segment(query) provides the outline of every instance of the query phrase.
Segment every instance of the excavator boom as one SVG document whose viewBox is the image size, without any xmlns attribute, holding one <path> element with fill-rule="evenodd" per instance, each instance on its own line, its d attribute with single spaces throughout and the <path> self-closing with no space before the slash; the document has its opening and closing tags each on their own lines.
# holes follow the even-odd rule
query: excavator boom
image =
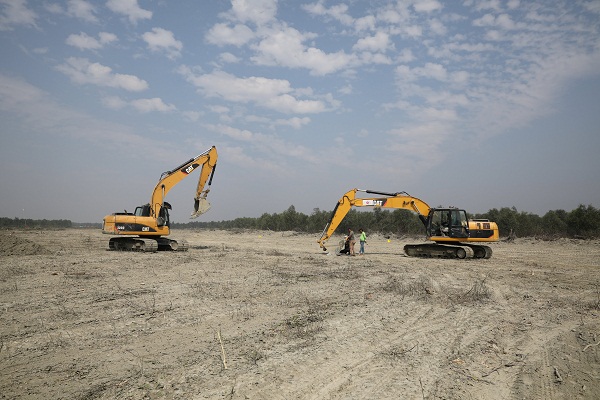
<svg viewBox="0 0 600 400">
<path fill-rule="evenodd" d="M 191 218 L 195 218 L 207 211 L 210 207 L 206 200 L 215 170 L 218 156 L 214 146 L 205 152 L 191 159 L 172 170 L 163 173 L 152 194 L 150 203 L 152 208 L 153 216 L 156 217 L 161 207 L 168 192 L 176 185 L 199 167 L 202 167 L 194 199 L 194 211 L 191 215 Z M 208 188 L 204 188 L 208 179 Z"/>
</svg>

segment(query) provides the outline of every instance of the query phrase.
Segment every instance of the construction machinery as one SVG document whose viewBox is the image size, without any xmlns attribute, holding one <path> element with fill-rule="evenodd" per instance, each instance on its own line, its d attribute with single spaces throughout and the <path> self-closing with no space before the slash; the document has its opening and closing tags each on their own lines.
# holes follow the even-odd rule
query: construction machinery
<svg viewBox="0 0 600 400">
<path fill-rule="evenodd" d="M 134 212 L 115 213 L 105 216 L 103 220 L 102 233 L 116 235 L 109 240 L 109 249 L 152 252 L 159 250 L 166 250 L 187 251 L 188 246 L 186 241 L 166 238 L 170 233 L 170 221 L 169 212 L 171 205 L 164 200 L 168 192 L 181 181 L 197 169 L 201 169 L 194 201 L 194 210 L 189 218 L 195 218 L 206 212 L 211 207 L 206 198 L 210 190 L 218 158 L 216 147 L 213 146 L 205 152 L 185 162 L 172 170 L 163 173 L 152 193 L 150 203 L 136 207 Z"/>
<path fill-rule="evenodd" d="M 496 242 L 500 238 L 497 224 L 486 219 L 468 219 L 466 211 L 458 208 L 433 208 L 423 201 L 404 192 L 389 193 L 369 190 L 352 189 L 343 195 L 336 205 L 330 221 L 325 227 L 318 242 L 321 248 L 326 251 L 325 243 L 332 235 L 352 207 L 378 207 L 392 209 L 405 209 L 416 213 L 425 227 L 426 239 L 432 243 L 410 244 L 404 245 L 404 251 L 407 256 L 414 257 L 463 258 L 471 258 L 486 259 L 492 256 L 492 248 L 478 243 L 485 242 Z M 357 191 L 386 197 L 356 198 Z"/>
</svg>

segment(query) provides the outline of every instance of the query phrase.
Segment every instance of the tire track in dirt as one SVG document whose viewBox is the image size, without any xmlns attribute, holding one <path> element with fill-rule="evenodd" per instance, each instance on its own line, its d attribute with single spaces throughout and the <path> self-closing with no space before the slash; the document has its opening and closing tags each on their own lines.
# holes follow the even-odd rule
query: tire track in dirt
<svg viewBox="0 0 600 400">
<path fill-rule="evenodd" d="M 439 375 L 435 372 L 448 366 L 454 343 L 461 340 L 467 330 L 465 327 L 457 337 L 446 328 L 455 322 L 452 313 L 448 313 L 444 308 L 413 303 L 405 314 L 411 317 L 384 326 L 373 320 L 360 322 L 360 317 L 353 319 L 349 325 L 347 321 L 339 321 L 339 325 L 333 336 L 347 338 L 344 342 L 331 340 L 320 343 L 318 349 L 311 351 L 310 355 L 300 358 L 292 365 L 285 365 L 286 374 L 293 378 L 278 383 L 276 388 L 272 386 L 265 386 L 259 391 L 253 391 L 252 395 L 267 398 L 278 398 L 276 393 L 287 393 L 287 398 L 304 398 L 308 399 L 343 398 L 349 394 L 357 398 L 397 398 L 392 394 L 402 393 L 407 397 L 420 397 L 423 391 L 429 393 L 436 382 L 429 382 L 427 377 Z M 461 311 L 462 321 L 469 321 L 468 312 Z M 473 335 L 473 339 L 482 336 L 484 332 L 479 328 L 479 335 Z M 270 373 L 274 373 L 274 367 L 269 367 Z M 243 388 L 238 388 L 239 393 L 244 393 Z"/>
<path fill-rule="evenodd" d="M 559 337 L 571 331 L 575 330 L 576 323 L 573 321 L 548 331 L 552 333 L 538 331 L 532 332 L 526 336 L 520 346 L 528 349 L 528 352 L 525 365 L 519 370 L 515 380 L 515 390 L 525 399 L 547 399 L 551 400 L 564 398 L 556 392 L 557 384 L 561 384 L 563 378 L 556 366 L 552 364 L 551 359 L 552 343 Z"/>
</svg>

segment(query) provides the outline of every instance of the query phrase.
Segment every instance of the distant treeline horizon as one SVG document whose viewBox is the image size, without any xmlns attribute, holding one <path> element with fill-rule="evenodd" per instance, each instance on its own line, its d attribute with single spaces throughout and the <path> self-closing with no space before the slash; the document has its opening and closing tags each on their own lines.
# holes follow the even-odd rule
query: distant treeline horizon
<svg viewBox="0 0 600 400">
<path fill-rule="evenodd" d="M 547 238 L 560 237 L 583 238 L 587 239 L 600 237 L 600 210 L 590 205 L 582 205 L 571 211 L 557 210 L 549 211 L 541 217 L 532 213 L 518 211 L 515 207 L 494 209 L 482 214 L 469 214 L 469 219 L 487 219 L 498 224 L 501 237 L 515 236 L 520 237 L 542 237 Z M 298 212 L 292 204 L 286 211 L 272 214 L 266 213 L 256 218 L 245 217 L 222 221 L 173 223 L 171 227 L 179 229 L 247 229 L 281 231 L 293 231 L 311 233 L 320 233 L 331 220 L 332 211 L 324 211 L 317 208 L 309 215 Z M 415 213 L 405 209 L 389 210 L 375 208 L 371 211 L 361 211 L 351 209 L 335 231 L 344 233 L 349 227 L 354 230 L 363 229 L 367 232 L 398 235 L 425 235 L 424 226 Z"/>
<path fill-rule="evenodd" d="M 526 237 L 557 238 L 562 237 L 588 239 L 600 237 L 600 210 L 590 205 L 581 205 L 572 211 L 556 210 L 549 211 L 542 216 L 526 212 L 520 212 L 514 207 L 495 208 L 481 214 L 469 214 L 470 219 L 487 219 L 497 223 L 502 237 Z M 184 223 L 172 222 L 171 227 L 175 229 L 211 229 L 230 230 L 239 229 L 285 231 L 293 231 L 305 233 L 321 233 L 332 216 L 332 211 L 325 211 L 315 208 L 310 215 L 298 212 L 292 204 L 282 213 L 265 213 L 258 217 L 242 217 L 231 220 L 215 221 L 193 221 Z M 362 229 L 368 232 L 395 235 L 425 235 L 424 226 L 415 213 L 408 210 L 385 210 L 375 207 L 372 211 L 358 211 L 352 208 L 337 228 L 336 232 L 345 232 L 349 227 L 355 230 Z M 102 228 L 100 223 L 74 223 L 69 220 L 40 220 L 0 217 L 0 228 L 49 229 L 80 228 Z"/>
</svg>

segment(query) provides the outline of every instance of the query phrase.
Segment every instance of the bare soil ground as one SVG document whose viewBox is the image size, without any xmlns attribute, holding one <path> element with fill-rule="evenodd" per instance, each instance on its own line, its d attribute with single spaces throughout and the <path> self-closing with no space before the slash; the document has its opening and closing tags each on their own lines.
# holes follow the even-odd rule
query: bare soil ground
<svg viewBox="0 0 600 400">
<path fill-rule="evenodd" d="M 176 231 L 171 237 L 188 239 L 189 252 L 132 253 L 107 251 L 109 237 L 95 230 L 69 230 L 51 231 L 0 231 L 0 399 L 419 399 L 600 399 L 600 241 L 520 239 L 492 244 L 494 255 L 490 260 L 415 259 L 403 256 L 402 246 L 420 239 L 370 236 L 365 257 L 325 255 L 318 247 L 315 235 L 270 232 Z"/>
</svg>

